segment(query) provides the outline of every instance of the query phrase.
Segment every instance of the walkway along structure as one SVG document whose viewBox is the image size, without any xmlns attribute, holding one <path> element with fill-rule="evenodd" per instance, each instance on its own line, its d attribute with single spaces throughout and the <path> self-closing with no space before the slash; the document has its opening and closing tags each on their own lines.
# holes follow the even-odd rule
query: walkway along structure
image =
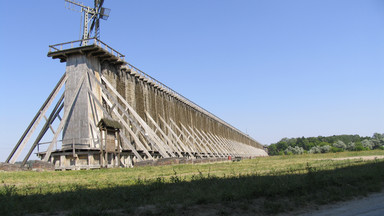
<svg viewBox="0 0 384 216">
<path fill-rule="evenodd" d="M 33 119 L 17 143 L 5 162 L 14 164 L 27 144 L 31 146 L 22 161 L 23 167 L 35 149 L 42 161 L 53 163 L 56 169 L 87 169 L 107 167 L 130 167 L 138 165 L 177 159 L 189 162 L 205 160 L 210 161 L 225 160 L 229 157 L 245 157 L 268 156 L 261 144 L 242 132 L 155 79 L 125 61 L 124 56 L 98 39 L 97 35 L 92 38 L 87 38 L 94 26 L 98 27 L 98 19 L 102 18 L 106 9 L 102 8 L 103 1 L 95 0 L 95 8 L 93 9 L 69 0 L 64 0 L 83 8 L 84 13 L 90 15 L 96 24 L 89 26 L 84 24 L 84 34 L 81 40 L 73 41 L 49 46 L 48 56 L 66 63 L 66 71 Z M 33 143 L 28 143 L 37 128 L 40 130 Z M 51 141 L 42 142 L 43 138 L 47 138 Z M 45 124 L 38 126 L 44 118 Z"/>
</svg>

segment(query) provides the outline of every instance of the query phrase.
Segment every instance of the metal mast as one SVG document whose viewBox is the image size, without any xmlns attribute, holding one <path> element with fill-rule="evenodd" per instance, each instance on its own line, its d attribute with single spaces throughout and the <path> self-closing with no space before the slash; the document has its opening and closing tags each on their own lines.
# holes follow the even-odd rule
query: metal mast
<svg viewBox="0 0 384 216">
<path fill-rule="evenodd" d="M 104 20 L 107 20 L 109 16 L 110 10 L 110 9 L 102 7 L 104 0 L 94 0 L 94 8 L 92 8 L 88 6 L 86 6 L 79 2 L 77 2 L 70 0 L 64 0 L 69 3 L 80 7 L 84 15 L 83 26 L 82 42 L 82 46 L 83 46 L 87 45 L 88 41 L 87 39 L 92 38 L 92 37 L 90 37 L 94 29 L 94 35 L 93 37 L 99 39 L 100 37 L 100 30 L 99 26 L 100 18 Z M 90 22 L 92 24 L 89 26 Z"/>
</svg>

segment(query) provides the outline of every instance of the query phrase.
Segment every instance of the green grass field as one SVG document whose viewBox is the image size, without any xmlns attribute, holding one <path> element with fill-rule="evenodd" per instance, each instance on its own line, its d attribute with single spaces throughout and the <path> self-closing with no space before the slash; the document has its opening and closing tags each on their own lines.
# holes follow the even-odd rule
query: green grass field
<svg viewBox="0 0 384 216">
<path fill-rule="evenodd" d="M 331 160 L 332 158 L 377 155 L 384 155 L 384 151 L 379 150 L 374 151 L 330 153 L 326 154 L 315 154 L 265 157 L 237 162 L 226 162 L 210 164 L 189 165 L 177 165 L 157 167 L 141 167 L 129 169 L 112 169 L 46 172 L 0 172 L 0 215 L 13 215 L 29 213 L 48 213 L 59 212 L 70 215 L 100 215 L 133 214 L 150 215 L 154 214 L 171 215 L 188 214 L 197 206 L 226 206 L 217 212 L 222 215 L 231 214 L 232 210 L 265 214 L 273 214 L 290 211 L 312 205 L 319 205 L 348 199 L 381 190 L 384 182 L 384 159 L 365 161 L 360 159 L 346 160 Z"/>
</svg>

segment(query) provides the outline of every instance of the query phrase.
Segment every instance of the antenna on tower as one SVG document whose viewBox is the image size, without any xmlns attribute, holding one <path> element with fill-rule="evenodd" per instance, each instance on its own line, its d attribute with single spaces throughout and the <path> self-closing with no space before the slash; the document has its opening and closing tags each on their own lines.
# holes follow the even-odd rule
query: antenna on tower
<svg viewBox="0 0 384 216">
<path fill-rule="evenodd" d="M 64 1 L 80 7 L 82 12 L 84 13 L 83 26 L 82 41 L 81 45 L 83 46 L 87 45 L 88 41 L 87 39 L 91 38 L 95 38 L 99 39 L 100 37 L 100 19 L 107 20 L 109 17 L 110 9 L 102 7 L 104 0 L 94 0 L 94 8 L 89 7 L 84 5 L 80 2 L 76 2 L 71 0 L 66 0 Z M 93 37 L 91 37 L 91 36 L 93 32 Z"/>
</svg>

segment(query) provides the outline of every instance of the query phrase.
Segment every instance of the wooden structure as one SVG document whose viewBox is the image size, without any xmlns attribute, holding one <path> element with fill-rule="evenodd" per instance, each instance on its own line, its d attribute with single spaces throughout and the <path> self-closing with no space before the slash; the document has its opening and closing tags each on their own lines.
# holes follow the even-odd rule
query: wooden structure
<svg viewBox="0 0 384 216">
<path fill-rule="evenodd" d="M 126 62 L 123 55 L 97 39 L 91 38 L 85 44 L 82 40 L 65 43 L 50 46 L 48 56 L 66 63 L 66 71 L 7 159 L 6 163 L 14 163 L 42 119 L 46 121 L 23 161 L 26 162 L 35 148 L 39 147 L 38 155 L 42 160 L 53 163 L 57 169 L 88 169 L 104 167 L 131 167 L 140 162 L 147 161 L 155 161 L 163 158 L 208 159 L 225 159 L 229 156 L 246 158 L 267 155 L 261 144 L 211 113 L 192 102 L 165 85 Z M 39 144 L 50 128 L 53 137 L 45 149 Z M 52 129 L 54 120 L 59 122 L 56 129 Z M 59 97 L 60 89 L 65 86 L 64 93 Z M 44 117 L 48 110 L 52 111 L 48 117 Z M 56 104 L 52 106 L 55 98 Z"/>
<path fill-rule="evenodd" d="M 100 145 L 100 163 L 101 167 L 108 167 L 108 165 L 111 167 L 120 167 L 121 151 L 122 149 L 120 140 L 120 136 L 119 132 L 122 127 L 118 122 L 111 119 L 101 119 L 97 126 L 99 127 L 101 140 Z"/>
</svg>

